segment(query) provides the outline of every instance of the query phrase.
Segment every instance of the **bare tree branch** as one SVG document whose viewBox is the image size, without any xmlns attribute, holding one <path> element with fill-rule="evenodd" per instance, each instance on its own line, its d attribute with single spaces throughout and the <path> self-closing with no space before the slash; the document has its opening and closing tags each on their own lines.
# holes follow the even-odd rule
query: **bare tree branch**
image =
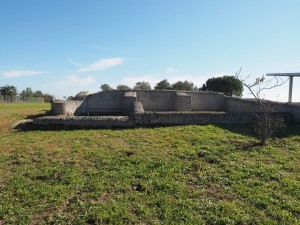
<svg viewBox="0 0 300 225">
<path fill-rule="evenodd" d="M 280 81 L 276 76 L 270 79 L 265 80 L 265 77 L 260 78 L 256 78 L 256 80 L 252 85 L 246 82 L 250 75 L 250 74 L 243 79 L 241 75 L 242 68 L 241 68 L 236 74 L 237 78 L 241 80 L 243 84 L 250 92 L 250 93 L 258 103 L 260 107 L 260 113 L 255 113 L 255 119 L 254 123 L 255 131 L 259 136 L 260 144 L 264 145 L 269 137 L 273 134 L 275 130 L 283 126 L 284 126 L 284 122 L 283 118 L 275 117 L 271 114 L 272 110 L 272 104 L 268 104 L 268 103 L 262 100 L 261 95 L 262 91 L 269 90 L 281 86 L 289 80 L 287 79 L 283 81 L 280 77 Z"/>
</svg>

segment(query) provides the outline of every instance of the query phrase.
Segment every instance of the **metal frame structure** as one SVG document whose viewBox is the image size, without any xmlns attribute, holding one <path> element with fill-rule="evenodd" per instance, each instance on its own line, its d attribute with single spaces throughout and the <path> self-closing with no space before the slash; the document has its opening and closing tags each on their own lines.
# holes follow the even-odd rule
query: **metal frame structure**
<svg viewBox="0 0 300 225">
<path fill-rule="evenodd" d="M 288 102 L 291 103 L 292 101 L 292 97 L 293 81 L 293 77 L 300 77 L 300 73 L 269 73 L 265 75 L 268 76 L 284 76 L 289 77 L 289 91 Z"/>
</svg>

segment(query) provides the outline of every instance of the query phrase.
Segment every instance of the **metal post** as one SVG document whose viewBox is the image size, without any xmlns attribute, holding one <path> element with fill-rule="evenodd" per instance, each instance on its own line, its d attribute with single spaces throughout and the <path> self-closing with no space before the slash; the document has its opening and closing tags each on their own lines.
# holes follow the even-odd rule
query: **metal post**
<svg viewBox="0 0 300 225">
<path fill-rule="evenodd" d="M 293 76 L 289 76 L 289 93 L 288 102 L 291 103 L 292 101 L 292 96 L 293 82 Z"/>
</svg>

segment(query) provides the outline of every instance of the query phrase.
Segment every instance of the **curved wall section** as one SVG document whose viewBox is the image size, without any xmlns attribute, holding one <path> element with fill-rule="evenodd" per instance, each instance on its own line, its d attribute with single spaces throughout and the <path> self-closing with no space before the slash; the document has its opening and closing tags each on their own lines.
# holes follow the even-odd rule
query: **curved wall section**
<svg viewBox="0 0 300 225">
<path fill-rule="evenodd" d="M 83 102 L 84 101 L 78 100 L 69 100 L 65 101 L 57 101 L 52 103 L 51 106 L 52 113 L 55 115 L 67 115 L 71 116 L 76 114 L 77 115 L 81 115 L 85 114 L 84 110 L 86 110 L 81 106 Z"/>
</svg>

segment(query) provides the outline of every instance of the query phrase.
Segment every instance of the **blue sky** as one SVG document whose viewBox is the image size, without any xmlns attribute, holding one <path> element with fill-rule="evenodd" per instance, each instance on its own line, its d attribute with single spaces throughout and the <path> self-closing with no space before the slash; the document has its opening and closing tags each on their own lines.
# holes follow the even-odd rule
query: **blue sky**
<svg viewBox="0 0 300 225">
<path fill-rule="evenodd" d="M 131 86 L 138 81 L 147 81 L 153 86 L 162 79 L 168 79 L 171 83 L 181 80 L 193 81 L 199 88 L 210 77 L 235 74 L 242 66 L 244 78 L 250 73 L 249 82 L 269 72 L 300 72 L 300 31 L 299 27 L 300 15 L 300 1 L 296 0 L 177 0 L 62 0 L 1 0 L 0 5 L 0 87 L 7 84 L 16 86 L 20 91 L 28 87 L 55 95 L 57 98 L 74 95 L 80 91 L 98 92 L 101 84 L 107 83 L 114 87 L 121 83 Z M 288 83 L 281 87 L 265 92 L 264 97 L 268 99 L 287 101 Z M 300 78 L 294 78 L 293 101 L 300 101 Z M 243 97 L 250 97 L 246 90 Z"/>
</svg>

